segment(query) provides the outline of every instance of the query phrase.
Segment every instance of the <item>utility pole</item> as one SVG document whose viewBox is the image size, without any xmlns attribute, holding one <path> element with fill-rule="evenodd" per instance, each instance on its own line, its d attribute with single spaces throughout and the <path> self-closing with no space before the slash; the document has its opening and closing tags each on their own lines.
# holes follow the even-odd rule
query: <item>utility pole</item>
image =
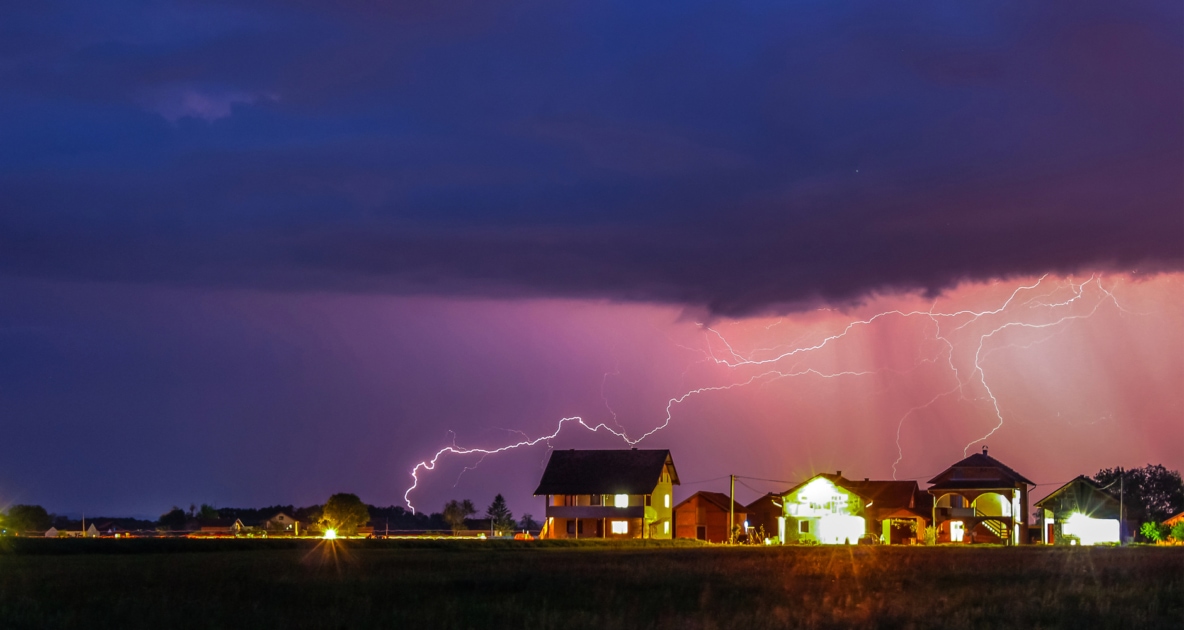
<svg viewBox="0 0 1184 630">
<path fill-rule="evenodd" d="M 1125 469 L 1120 468 L 1120 513 L 1119 511 L 1120 538 L 1119 542 L 1120 546 L 1124 544 L 1123 533 L 1125 523 L 1124 506 L 1124 485 Z"/>
<path fill-rule="evenodd" d="M 734 511 L 735 502 L 734 498 L 735 484 L 735 475 L 733 474 L 728 476 L 730 477 L 730 492 L 729 497 L 730 501 L 729 508 L 729 544 L 734 544 L 735 542 L 734 532 L 735 528 Z"/>
</svg>

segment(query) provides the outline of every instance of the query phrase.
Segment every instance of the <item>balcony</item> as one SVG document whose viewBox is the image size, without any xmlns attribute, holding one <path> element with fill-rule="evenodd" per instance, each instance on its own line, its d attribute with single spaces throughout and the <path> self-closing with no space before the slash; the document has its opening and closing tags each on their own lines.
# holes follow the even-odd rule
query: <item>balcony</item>
<svg viewBox="0 0 1184 630">
<path fill-rule="evenodd" d="M 623 508 L 618 508 L 611 506 L 546 506 L 546 517 L 565 518 L 593 518 L 597 519 L 606 518 L 610 519 L 615 518 L 644 518 L 646 506 L 631 506 Z"/>
</svg>

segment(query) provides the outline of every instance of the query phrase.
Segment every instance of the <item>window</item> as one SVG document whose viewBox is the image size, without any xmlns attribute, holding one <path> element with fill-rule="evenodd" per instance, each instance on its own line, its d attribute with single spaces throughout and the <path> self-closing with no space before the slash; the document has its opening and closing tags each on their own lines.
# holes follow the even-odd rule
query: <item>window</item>
<svg viewBox="0 0 1184 630">
<path fill-rule="evenodd" d="M 620 520 L 613 520 L 611 523 L 611 532 L 614 534 L 628 534 L 628 521 Z"/>
<path fill-rule="evenodd" d="M 950 536 L 951 542 L 962 542 L 964 538 L 964 525 L 962 521 L 952 521 L 950 524 Z"/>
<path fill-rule="evenodd" d="M 799 522 L 799 533 L 809 533 L 810 531 L 809 525 L 809 521 L 804 520 Z"/>
<path fill-rule="evenodd" d="M 618 494 L 614 496 L 614 507 L 621 508 L 628 507 L 629 503 L 629 496 L 626 494 Z M 614 527 L 616 526 L 614 521 Z"/>
<path fill-rule="evenodd" d="M 664 521 L 663 526 L 664 524 L 664 531 L 665 535 L 670 533 L 670 522 L 668 521 Z"/>
<path fill-rule="evenodd" d="M 664 496 L 664 507 L 666 508 L 670 508 L 671 506 L 671 495 L 667 494 L 665 495 Z"/>
<path fill-rule="evenodd" d="M 645 495 L 644 505 L 648 507 L 651 506 L 651 495 Z"/>
<path fill-rule="evenodd" d="M 594 506 L 598 506 L 602 505 L 603 495 L 595 494 L 591 495 L 591 499 L 590 504 Z"/>
</svg>

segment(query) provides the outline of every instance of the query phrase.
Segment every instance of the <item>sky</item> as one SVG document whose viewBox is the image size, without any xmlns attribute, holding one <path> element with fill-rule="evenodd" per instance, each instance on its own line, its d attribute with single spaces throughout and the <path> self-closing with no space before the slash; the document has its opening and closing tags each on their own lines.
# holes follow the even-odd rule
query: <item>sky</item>
<svg viewBox="0 0 1184 630">
<path fill-rule="evenodd" d="M 502 491 L 517 514 L 543 510 L 530 496 L 549 448 L 621 448 L 660 425 L 638 448 L 671 448 L 688 492 L 726 487 L 716 478 L 732 473 L 777 480 L 742 490 L 754 495 L 822 470 L 882 478 L 925 478 L 981 445 L 1034 480 L 1051 483 L 1113 465 L 1184 465 L 1184 54 L 1184 10 L 1178 2 L 915 3 L 849 2 L 305 2 L 51 2 L 0 8 L 0 426 L 0 505 L 38 502 L 59 513 L 160 514 L 173 505 L 312 504 L 343 490 L 379 505 L 402 504 L 416 466 L 449 445 L 489 449 L 553 434 L 562 418 L 580 417 L 598 433 L 568 421 L 555 439 L 491 456 L 445 454 L 405 498 L 432 511 L 452 497 L 485 504 Z"/>
</svg>

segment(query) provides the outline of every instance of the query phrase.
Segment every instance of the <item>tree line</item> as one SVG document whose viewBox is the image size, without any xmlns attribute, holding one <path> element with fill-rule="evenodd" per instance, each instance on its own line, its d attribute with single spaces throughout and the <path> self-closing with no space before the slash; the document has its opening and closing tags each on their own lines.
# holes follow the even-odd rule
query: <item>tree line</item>
<svg viewBox="0 0 1184 630">
<path fill-rule="evenodd" d="M 218 508 L 208 504 L 192 504 L 186 509 L 175 505 L 155 521 L 131 518 L 87 517 L 87 524 L 111 525 L 124 531 L 195 531 L 205 526 L 224 525 L 238 520 L 247 526 L 261 526 L 277 515 L 283 513 L 300 522 L 303 527 L 334 530 L 347 535 L 354 535 L 358 528 L 369 524 L 377 531 L 451 531 L 455 533 L 471 529 L 491 530 L 500 536 L 523 530 L 537 530 L 540 526 L 528 513 L 516 522 L 503 496 L 499 493 L 486 510 L 484 522 L 476 520 L 477 510 L 471 500 L 453 500 L 446 503 L 441 511 L 433 513 L 413 512 L 401 506 L 382 507 L 366 504 L 355 494 L 338 493 L 331 496 L 325 503 L 302 507 L 278 504 L 261 508 Z M 0 534 L 43 532 L 54 526 L 61 530 L 82 530 L 82 520 L 51 514 L 41 505 L 13 505 L 0 514 Z"/>
</svg>

